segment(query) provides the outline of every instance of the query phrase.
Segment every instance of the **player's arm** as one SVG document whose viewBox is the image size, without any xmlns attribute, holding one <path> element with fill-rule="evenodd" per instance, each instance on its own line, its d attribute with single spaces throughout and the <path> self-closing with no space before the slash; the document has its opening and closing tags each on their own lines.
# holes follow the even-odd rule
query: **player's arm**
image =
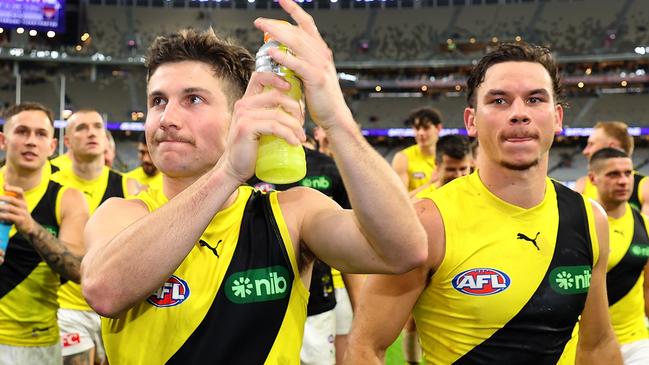
<svg viewBox="0 0 649 365">
<path fill-rule="evenodd" d="M 443 249 L 444 231 L 442 222 L 438 212 L 430 200 L 426 199 L 417 204 L 417 211 L 428 235 L 428 241 L 430 254 L 425 264 L 407 273 L 400 275 L 369 275 L 362 287 L 358 309 L 355 313 L 347 351 L 344 360 L 344 365 L 365 364 L 383 364 L 385 352 L 398 336 L 420 295 L 425 288 L 432 268 L 437 267 L 443 256 Z"/>
<path fill-rule="evenodd" d="M 608 224 L 605 212 L 597 203 L 591 202 L 593 210 L 599 247 L 599 258 L 593 269 L 590 286 L 585 306 L 580 319 L 579 336 L 576 359 L 576 364 L 603 365 L 622 364 L 620 349 L 611 325 L 608 309 L 608 303 L 606 287 L 606 273 L 609 250 L 609 239 Z"/>
<path fill-rule="evenodd" d="M 645 265 L 644 270 L 644 279 L 643 288 L 644 292 L 645 312 L 645 316 L 649 317 L 649 262 Z"/>
<path fill-rule="evenodd" d="M 113 317 L 143 300 L 166 280 L 181 263 L 190 251 L 214 216 L 226 202 L 239 185 L 226 177 L 222 171 L 213 169 L 157 210 L 149 213 L 148 209 L 140 200 L 128 200 L 116 198 L 109 199 L 96 210 L 88 222 L 84 235 L 87 248 L 87 253 L 82 264 L 82 288 L 84 296 L 97 313 L 104 316 Z"/>
<path fill-rule="evenodd" d="M 55 236 L 40 224 L 34 220 L 30 213 L 25 200 L 23 190 L 17 187 L 5 186 L 5 191 L 13 191 L 17 196 L 1 196 L 0 200 L 7 202 L 2 207 L 0 219 L 12 222 L 16 227 L 18 233 L 22 234 L 54 272 L 59 274 L 66 279 L 79 283 L 80 279 L 80 266 L 82 249 L 78 231 L 75 235 L 75 227 L 82 230 L 88 215 L 85 201 L 81 193 L 72 189 L 67 189 L 63 194 L 61 205 L 69 204 L 74 207 L 62 208 L 59 237 Z M 71 246 L 69 248 L 67 240 Z"/>
<path fill-rule="evenodd" d="M 345 288 L 348 294 L 353 311 L 356 311 L 359 302 L 361 290 L 365 279 L 365 275 L 353 274 L 345 273 L 341 273 Z"/>
<path fill-rule="evenodd" d="M 397 152 L 394 156 L 391 165 L 393 169 L 397 174 L 406 188 L 409 186 L 408 163 L 408 159 L 406 155 L 402 152 Z"/>
<path fill-rule="evenodd" d="M 649 185 L 646 183 L 649 182 L 649 177 L 644 176 L 640 181 L 638 187 L 639 191 L 638 193 L 639 197 L 639 201 L 641 205 L 641 210 L 643 214 L 649 216 Z"/>
<path fill-rule="evenodd" d="M 255 20 L 255 26 L 292 50 L 294 55 L 273 49 L 269 50 L 270 56 L 279 63 L 293 70 L 302 80 L 309 112 L 315 122 L 326 131 L 330 147 L 346 188 L 353 211 L 341 209 L 334 201 L 311 189 L 297 188 L 278 194 L 284 216 L 289 218 L 289 224 L 299 233 L 299 237 L 315 255 L 331 266 L 346 272 L 402 273 L 420 265 L 427 256 L 425 233 L 418 221 L 402 182 L 389 165 L 366 141 L 354 120 L 341 91 L 331 51 L 321 37 L 313 20 L 300 6 L 289 0 L 280 0 L 279 4 L 297 22 L 297 26 L 261 18 Z"/>
<path fill-rule="evenodd" d="M 587 176 L 583 176 L 579 178 L 578 178 L 576 182 L 575 183 L 574 190 L 580 193 L 583 193 L 585 189 L 586 179 L 588 179 L 588 177 Z"/>
</svg>

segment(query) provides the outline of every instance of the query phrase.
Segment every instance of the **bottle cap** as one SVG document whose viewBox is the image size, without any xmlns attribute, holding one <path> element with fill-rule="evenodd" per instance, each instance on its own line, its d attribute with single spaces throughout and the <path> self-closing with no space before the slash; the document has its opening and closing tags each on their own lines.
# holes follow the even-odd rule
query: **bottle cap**
<svg viewBox="0 0 649 365">
<path fill-rule="evenodd" d="M 267 33 L 269 32 L 264 32 L 264 38 L 263 36 L 264 43 L 266 43 L 273 38 Z M 274 21 L 290 25 L 291 23 L 287 21 L 281 20 L 274 20 Z"/>
</svg>

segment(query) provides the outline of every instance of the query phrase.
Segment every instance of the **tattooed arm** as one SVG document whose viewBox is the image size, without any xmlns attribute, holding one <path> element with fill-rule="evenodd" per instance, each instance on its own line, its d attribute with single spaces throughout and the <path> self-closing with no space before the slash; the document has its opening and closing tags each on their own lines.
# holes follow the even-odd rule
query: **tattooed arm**
<svg viewBox="0 0 649 365">
<path fill-rule="evenodd" d="M 22 189 L 11 186 L 5 186 L 5 190 L 16 192 L 16 197 L 0 196 L 0 200 L 5 201 L 0 214 L 0 219 L 10 221 L 14 223 L 18 232 L 25 237 L 53 271 L 65 278 L 80 283 L 80 263 L 84 252 L 82 238 L 83 229 L 88 218 L 88 210 L 86 201 L 81 193 L 73 189 L 66 189 L 62 194 L 59 211 L 60 215 L 60 226 L 58 238 L 33 219 L 27 206 Z"/>
</svg>

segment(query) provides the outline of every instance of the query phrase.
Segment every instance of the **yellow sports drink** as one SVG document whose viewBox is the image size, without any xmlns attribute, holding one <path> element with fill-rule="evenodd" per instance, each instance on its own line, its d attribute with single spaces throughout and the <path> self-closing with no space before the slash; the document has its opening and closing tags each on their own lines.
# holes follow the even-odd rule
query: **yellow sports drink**
<svg viewBox="0 0 649 365">
<path fill-rule="evenodd" d="M 302 146 L 289 144 L 284 139 L 269 135 L 263 135 L 260 139 L 256 165 L 255 174 L 260 180 L 275 184 L 286 184 L 301 180 L 306 174 L 305 154 Z M 268 54 L 268 49 L 277 48 L 285 52 L 291 52 L 286 46 L 270 38 L 266 32 L 264 36 L 264 44 L 256 54 L 256 71 L 263 72 L 273 72 L 283 77 L 292 86 L 287 94 L 297 101 L 302 100 L 302 83 L 293 71 L 275 62 Z M 265 87 L 266 92 L 273 87 Z"/>
</svg>

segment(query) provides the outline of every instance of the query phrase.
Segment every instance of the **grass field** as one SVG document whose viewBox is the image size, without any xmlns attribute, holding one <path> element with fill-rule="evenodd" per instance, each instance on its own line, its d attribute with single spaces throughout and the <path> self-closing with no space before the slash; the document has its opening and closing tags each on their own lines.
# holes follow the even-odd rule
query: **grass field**
<svg viewBox="0 0 649 365">
<path fill-rule="evenodd" d="M 401 341 L 403 337 L 400 335 L 397 339 L 388 349 L 386 353 L 385 360 L 386 360 L 385 365 L 403 365 L 407 363 L 404 360 L 402 349 Z M 425 365 L 424 360 L 419 364 Z"/>
</svg>

